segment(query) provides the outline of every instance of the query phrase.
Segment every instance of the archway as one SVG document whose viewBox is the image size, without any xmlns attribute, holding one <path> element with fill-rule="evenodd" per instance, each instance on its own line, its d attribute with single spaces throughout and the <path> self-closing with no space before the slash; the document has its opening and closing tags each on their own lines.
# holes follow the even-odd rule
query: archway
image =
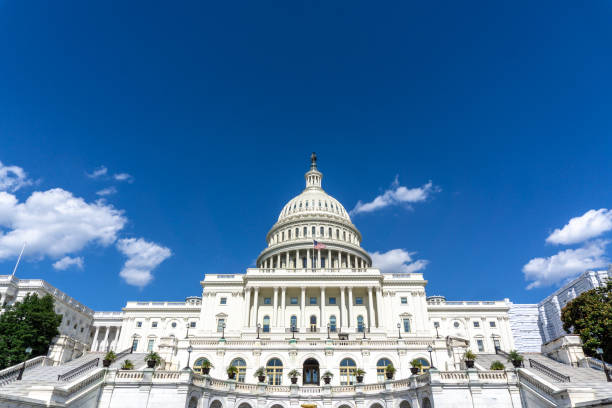
<svg viewBox="0 0 612 408">
<path fill-rule="evenodd" d="M 430 402 L 429 398 L 425 397 L 424 397 L 422 401 L 422 407 L 425 408 L 432 408 L 431 402 Z"/>
<path fill-rule="evenodd" d="M 240 404 L 238 408 L 252 408 L 250 404 L 246 402 L 244 402 Z"/>
<path fill-rule="evenodd" d="M 399 407 L 402 408 L 411 408 L 411 406 L 409 402 L 405 400 L 401 401 L 401 402 Z"/>
<path fill-rule="evenodd" d="M 304 362 L 303 367 L 303 385 L 319 385 L 320 381 L 319 376 L 320 378 L 319 371 L 319 364 L 317 360 L 313 358 L 309 358 Z"/>
<path fill-rule="evenodd" d="M 197 408 L 198 399 L 194 396 L 195 397 L 191 397 L 191 398 L 188 405 L 189 408 Z"/>
</svg>

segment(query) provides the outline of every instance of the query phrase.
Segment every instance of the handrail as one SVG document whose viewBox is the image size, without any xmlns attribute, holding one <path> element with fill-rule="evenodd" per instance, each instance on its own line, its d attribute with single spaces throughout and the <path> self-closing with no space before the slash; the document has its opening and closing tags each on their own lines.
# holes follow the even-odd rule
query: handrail
<svg viewBox="0 0 612 408">
<path fill-rule="evenodd" d="M 547 366 L 532 359 L 528 359 L 531 368 L 533 368 L 556 380 L 560 382 L 570 382 L 570 377 L 562 374 L 548 367 Z"/>
<path fill-rule="evenodd" d="M 18 376 L 19 372 L 24 366 L 23 362 L 6 368 L 0 371 L 0 386 L 5 385 L 15 380 Z M 48 359 L 45 355 L 41 356 L 38 356 L 31 359 L 25 361 L 25 366 L 24 370 L 31 369 L 29 368 L 45 365 Z"/>
<path fill-rule="evenodd" d="M 133 347 L 130 347 L 122 351 L 117 354 L 116 355 L 115 361 L 117 361 L 121 358 L 128 354 L 132 353 L 133 349 Z"/>
<path fill-rule="evenodd" d="M 97 366 L 99 362 L 99 358 L 95 358 L 63 374 L 58 375 L 57 381 L 67 381 L 84 372 L 88 370 Z"/>
</svg>

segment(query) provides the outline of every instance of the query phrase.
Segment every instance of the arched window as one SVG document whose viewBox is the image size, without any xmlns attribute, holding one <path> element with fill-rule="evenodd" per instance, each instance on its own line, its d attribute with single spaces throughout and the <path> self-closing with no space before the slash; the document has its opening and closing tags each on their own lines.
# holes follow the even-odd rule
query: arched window
<svg viewBox="0 0 612 408">
<path fill-rule="evenodd" d="M 263 319 L 263 332 L 270 332 L 270 318 L 267 314 Z"/>
<path fill-rule="evenodd" d="M 314 237 L 316 232 L 316 227 L 314 226 L 312 226 L 311 229 L 312 236 Z"/>
<path fill-rule="evenodd" d="M 362 315 L 358 315 L 360 316 L 357 316 L 357 324 L 358 332 L 364 332 L 364 320 Z"/>
<path fill-rule="evenodd" d="M 291 230 L 288 230 L 288 239 L 291 239 Z"/>
<path fill-rule="evenodd" d="M 316 332 L 317 330 L 317 319 L 315 315 L 311 315 L 313 316 L 310 316 L 310 331 L 312 332 Z"/>
<path fill-rule="evenodd" d="M 330 226 L 328 229 L 328 237 L 331 238 L 332 236 L 332 229 Z"/>
<path fill-rule="evenodd" d="M 299 236 L 299 228 L 295 228 L 295 238 L 297 239 Z"/>
<path fill-rule="evenodd" d="M 320 235 L 321 237 L 324 236 L 324 227 L 321 226 L 320 229 Z"/>
<path fill-rule="evenodd" d="M 284 230 L 281 234 L 281 240 L 284 241 L 285 237 L 285 235 Z"/>
<path fill-rule="evenodd" d="M 356 365 L 354 361 L 350 358 L 346 358 L 341 361 L 339 370 L 340 372 L 340 385 L 351 385 L 355 384 Z"/>
<path fill-rule="evenodd" d="M 339 231 L 340 230 L 336 229 L 336 239 L 339 239 Z"/>
<path fill-rule="evenodd" d="M 337 328 L 336 323 L 336 317 L 335 315 L 331 315 L 329 320 L 330 324 L 330 331 L 332 332 L 336 332 Z"/>
<path fill-rule="evenodd" d="M 430 364 L 428 360 L 424 358 L 418 358 L 417 360 L 421 363 L 421 367 L 419 371 L 419 374 L 425 373 L 429 371 L 430 368 Z"/>
<path fill-rule="evenodd" d="M 346 241 L 346 231 L 343 231 L 343 240 Z"/>
<path fill-rule="evenodd" d="M 280 359 L 276 358 L 268 360 L 266 368 L 266 372 L 268 379 L 268 385 L 281 385 L 282 377 L 283 365 Z"/>
<path fill-rule="evenodd" d="M 204 358 L 200 358 L 196 360 L 194 364 L 193 369 L 194 372 L 199 374 L 203 374 L 202 367 L 204 363 L 204 362 L 208 362 L 208 359 Z"/>
<path fill-rule="evenodd" d="M 245 382 L 246 372 L 246 363 L 244 359 L 240 358 L 235 358 L 231 363 L 230 365 L 236 367 L 238 370 L 237 376 L 237 380 L 240 382 Z"/>
<path fill-rule="evenodd" d="M 377 375 L 377 380 L 380 382 L 384 382 L 386 378 L 385 374 L 386 372 L 386 368 L 387 366 L 392 364 L 390 360 L 386 358 L 382 358 L 378 360 L 376 369 Z"/>
<path fill-rule="evenodd" d="M 307 227 L 303 227 L 303 237 L 306 237 L 307 235 Z"/>
<path fill-rule="evenodd" d="M 297 317 L 296 315 L 292 315 L 290 318 L 290 327 L 293 328 L 297 328 Z"/>
</svg>

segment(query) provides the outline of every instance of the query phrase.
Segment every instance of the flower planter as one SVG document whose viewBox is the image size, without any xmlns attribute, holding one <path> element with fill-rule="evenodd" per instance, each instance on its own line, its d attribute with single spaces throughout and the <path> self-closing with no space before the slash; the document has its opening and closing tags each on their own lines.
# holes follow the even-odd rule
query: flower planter
<svg viewBox="0 0 612 408">
<path fill-rule="evenodd" d="M 365 377 L 362 376 L 356 376 L 357 383 L 361 383 L 363 382 L 363 378 Z"/>
<path fill-rule="evenodd" d="M 291 384 L 297 384 L 297 382 L 298 378 L 296 377 L 291 377 Z"/>
<path fill-rule="evenodd" d="M 327 385 L 329 385 L 331 380 L 331 377 L 323 377 L 324 383 Z"/>
<path fill-rule="evenodd" d="M 412 375 L 416 375 L 419 371 L 419 368 L 417 367 L 411 367 L 410 370 Z"/>
<path fill-rule="evenodd" d="M 154 360 L 147 360 L 147 367 L 150 368 L 154 368 L 156 364 L 156 361 Z"/>
<path fill-rule="evenodd" d="M 104 359 L 103 362 L 103 367 L 107 367 L 106 368 L 110 367 L 110 366 L 112 362 L 111 360 Z"/>
<path fill-rule="evenodd" d="M 209 375 L 211 368 L 209 367 L 207 368 L 202 368 L 202 374 L 205 375 Z"/>
<path fill-rule="evenodd" d="M 521 367 L 522 363 L 522 361 L 513 361 L 515 360 L 511 361 L 514 367 L 517 368 Z"/>
<path fill-rule="evenodd" d="M 228 379 L 233 380 L 235 379 L 236 375 L 236 373 L 228 373 Z"/>
<path fill-rule="evenodd" d="M 466 367 L 469 368 L 474 368 L 474 361 L 472 360 L 465 360 Z"/>
<path fill-rule="evenodd" d="M 264 383 L 266 381 L 266 377 L 265 375 L 262 375 L 258 376 L 258 379 L 259 383 Z"/>
<path fill-rule="evenodd" d="M 393 375 L 395 374 L 388 372 L 385 373 L 387 379 L 390 380 L 394 379 L 393 378 Z"/>
</svg>

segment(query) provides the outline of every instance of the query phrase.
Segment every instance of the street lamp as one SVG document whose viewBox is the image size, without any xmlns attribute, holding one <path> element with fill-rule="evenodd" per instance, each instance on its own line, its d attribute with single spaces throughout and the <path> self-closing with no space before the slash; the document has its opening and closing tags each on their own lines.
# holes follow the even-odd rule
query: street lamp
<svg viewBox="0 0 612 408">
<path fill-rule="evenodd" d="M 189 338 L 188 337 L 189 332 L 190 324 L 188 321 L 186 324 L 186 335 L 185 339 Z"/>
<path fill-rule="evenodd" d="M 364 323 L 363 330 L 363 339 L 366 339 L 366 333 L 367 327 Z"/>
<path fill-rule="evenodd" d="M 399 323 L 397 323 L 398 333 L 398 337 L 399 339 L 403 338 L 401 336 L 401 324 Z"/>
<path fill-rule="evenodd" d="M 226 324 L 224 323 L 221 324 L 222 331 L 222 335 L 221 339 L 224 340 L 225 340 L 224 335 L 224 330 L 226 326 Z"/>
<path fill-rule="evenodd" d="M 330 325 L 328 322 L 327 327 L 327 339 L 330 339 Z"/>
<path fill-rule="evenodd" d="M 596 353 L 600 356 L 601 363 L 602 361 L 604 371 L 608 382 L 612 382 L 612 378 L 609 370 L 606 363 L 603 358 L 603 349 L 599 347 L 596 349 Z"/>
<path fill-rule="evenodd" d="M 257 325 L 257 339 L 260 339 L 260 333 L 259 335 L 260 331 L 261 325 L 259 322 Z"/>
<path fill-rule="evenodd" d="M 435 325 L 434 326 L 436 330 L 436 338 L 439 339 L 440 337 L 438 331 L 438 327 L 439 326 Z"/>
<path fill-rule="evenodd" d="M 24 360 L 21 368 L 18 375 L 17 380 L 22 380 L 23 373 L 25 369 L 26 361 L 27 361 L 29 356 L 32 352 L 32 348 L 31 347 L 27 347 L 25 350 L 26 356 L 25 360 Z"/>
<path fill-rule="evenodd" d="M 183 369 L 191 369 L 190 366 L 190 354 L 192 353 L 193 349 L 191 345 L 190 343 L 187 349 L 188 355 L 187 366 Z"/>
<path fill-rule="evenodd" d="M 292 335 L 292 339 L 295 339 L 295 333 L 297 329 L 295 325 L 292 325 L 291 328 Z"/>
<path fill-rule="evenodd" d="M 434 364 L 433 366 L 433 361 L 432 357 L 433 347 L 430 345 L 428 345 L 427 350 L 430 356 L 430 369 L 435 369 Z"/>
</svg>

